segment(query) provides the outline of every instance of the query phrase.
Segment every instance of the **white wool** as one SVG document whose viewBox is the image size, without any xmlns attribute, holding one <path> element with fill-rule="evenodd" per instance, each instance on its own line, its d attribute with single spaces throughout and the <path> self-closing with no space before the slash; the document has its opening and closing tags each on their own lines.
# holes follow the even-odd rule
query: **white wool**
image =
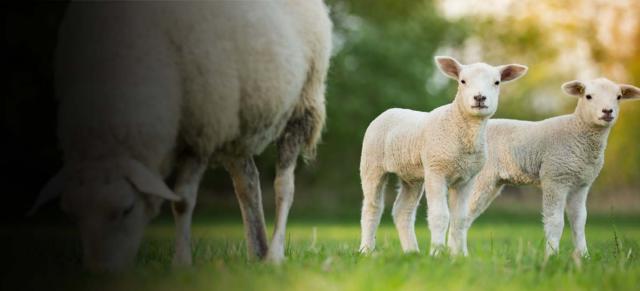
<svg viewBox="0 0 640 291">
<path fill-rule="evenodd" d="M 144 226 L 156 211 L 145 207 L 157 208 L 160 197 L 167 198 L 169 194 L 147 193 L 144 189 L 160 189 L 138 184 L 120 183 L 117 193 L 96 196 L 102 183 L 132 179 L 125 174 L 140 170 L 151 172 L 140 175 L 165 179 L 172 173 L 176 174 L 176 194 L 182 198 L 182 205 L 174 204 L 178 236 L 176 259 L 187 264 L 191 262 L 189 235 L 190 219 L 200 178 L 208 162 L 223 163 L 260 154 L 266 146 L 279 138 L 285 139 L 283 132 L 288 124 L 292 129 L 284 134 L 299 135 L 303 154 L 312 157 L 324 123 L 324 86 L 331 48 L 331 24 L 323 1 L 219 1 L 99 2 L 70 4 L 60 31 L 56 78 L 59 100 L 59 135 L 66 165 L 52 185 L 64 184 L 62 207 L 85 220 L 108 213 L 118 213 L 132 203 L 135 220 L 116 228 L 99 224 L 92 235 L 81 227 L 84 239 L 85 262 L 98 268 L 119 268 L 134 257 Z M 98 236 L 119 238 L 99 243 Z M 148 195 L 141 200 L 133 189 Z M 129 169 L 140 162 L 143 166 Z M 51 197 L 42 197 L 40 203 Z"/>
<path fill-rule="evenodd" d="M 421 112 L 404 109 L 390 109 L 378 116 L 368 127 L 364 138 L 361 159 L 360 172 L 364 196 L 362 215 L 362 240 L 360 251 L 365 252 L 373 251 L 375 243 L 375 232 L 380 219 L 384 187 L 388 174 L 396 174 L 401 182 L 401 188 L 393 210 L 394 219 L 400 235 L 403 251 L 416 251 L 418 248 L 414 230 L 415 210 L 421 195 L 423 182 L 427 197 L 429 226 L 432 233 L 432 246 L 431 253 L 435 254 L 444 244 L 444 235 L 449 222 L 449 211 L 446 198 L 447 190 L 451 191 L 452 199 L 482 167 L 486 153 L 485 124 L 497 108 L 500 81 L 505 82 L 517 79 L 526 72 L 526 66 L 512 65 L 496 67 L 481 63 L 468 65 L 462 65 L 450 58 L 437 56 L 436 60 L 443 73 L 459 82 L 458 91 L 453 102 L 435 109 L 430 112 Z M 483 98 L 481 103 L 475 99 Z"/>
<path fill-rule="evenodd" d="M 486 209 L 494 198 L 499 195 L 504 184 L 520 185 L 529 184 L 541 186 L 543 193 L 543 214 L 547 241 L 546 254 L 550 255 L 557 252 L 564 221 L 563 214 L 566 206 L 567 215 L 572 226 L 576 255 L 587 255 L 587 248 L 584 233 L 584 226 L 586 219 L 586 196 L 591 185 L 598 175 L 604 163 L 604 154 L 610 129 L 618 118 L 620 101 L 639 97 L 640 91 L 633 86 L 616 84 L 606 79 L 598 79 L 588 82 L 573 81 L 562 85 L 565 92 L 580 98 L 574 113 L 535 122 L 503 119 L 490 120 L 487 127 L 487 145 L 489 150 L 485 165 L 475 178 L 469 191 L 469 217 L 466 227 Z M 611 112 L 611 121 L 604 120 L 604 110 Z"/>
</svg>

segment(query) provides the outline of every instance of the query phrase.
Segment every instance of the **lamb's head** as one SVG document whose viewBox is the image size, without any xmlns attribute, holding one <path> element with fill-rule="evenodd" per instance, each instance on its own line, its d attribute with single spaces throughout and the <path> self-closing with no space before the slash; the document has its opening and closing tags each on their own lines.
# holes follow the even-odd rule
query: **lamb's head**
<svg viewBox="0 0 640 291">
<path fill-rule="evenodd" d="M 82 243 L 84 265 L 92 271 L 118 271 L 130 266 L 134 261 L 142 238 L 145 226 L 158 213 L 163 199 L 179 200 L 158 175 L 151 172 L 141 163 L 132 159 L 116 159 L 67 165 L 45 188 L 41 194 L 52 197 L 51 192 L 61 192 L 61 207 L 78 225 Z M 46 189 L 58 187 L 51 185 L 59 184 L 62 189 Z"/>
<path fill-rule="evenodd" d="M 495 113 L 497 109 L 500 85 L 517 79 L 524 75 L 528 69 L 526 66 L 515 64 L 496 66 L 492 66 L 485 63 L 478 63 L 463 65 L 451 57 L 446 57 L 436 56 L 435 60 L 440 70 L 447 76 L 458 81 L 458 89 L 455 102 L 459 102 L 464 111 L 470 115 L 485 118 L 489 118 Z"/>
<path fill-rule="evenodd" d="M 640 99 L 640 89 L 631 85 L 621 84 L 617 84 L 605 78 L 601 78 L 589 81 L 578 81 L 576 80 L 568 82 L 562 85 L 562 90 L 567 94 L 579 98 L 575 113 L 586 123 L 602 127 L 609 127 L 616 123 L 619 113 L 619 102 L 626 100 Z"/>
</svg>

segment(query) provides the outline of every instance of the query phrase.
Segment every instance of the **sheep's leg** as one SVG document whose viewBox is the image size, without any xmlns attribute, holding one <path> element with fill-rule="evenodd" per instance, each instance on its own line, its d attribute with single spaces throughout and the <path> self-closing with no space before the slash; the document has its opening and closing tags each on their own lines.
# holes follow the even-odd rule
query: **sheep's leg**
<svg viewBox="0 0 640 291">
<path fill-rule="evenodd" d="M 268 249 L 265 226 L 259 177 L 259 174 L 252 157 L 248 158 L 225 161 L 224 166 L 231 176 L 237 198 L 239 202 L 243 219 L 249 255 L 251 257 L 263 258 L 266 254 Z"/>
<path fill-rule="evenodd" d="M 462 187 L 454 188 L 449 190 L 451 214 L 451 218 L 448 237 L 447 244 L 452 255 L 456 255 L 461 254 L 465 256 L 468 255 L 466 234 L 467 236 L 468 214 L 469 185 L 465 185 Z"/>
<path fill-rule="evenodd" d="M 372 175 L 363 175 L 362 180 L 363 196 L 364 194 L 361 218 L 361 243 L 359 249 L 361 253 L 368 253 L 374 250 L 375 246 L 376 232 L 380 221 L 384 206 L 384 193 L 387 177 L 384 173 L 377 173 Z"/>
<path fill-rule="evenodd" d="M 293 139 L 289 141 L 285 138 L 278 143 L 278 158 L 276 166 L 276 177 L 274 183 L 276 203 L 276 213 L 275 226 L 273 236 L 267 256 L 268 260 L 276 263 L 281 262 L 284 258 L 284 250 L 286 226 L 289 211 L 294 199 L 294 173 L 296 165 L 296 161 L 300 150 L 300 143 L 295 142 Z"/>
<path fill-rule="evenodd" d="M 430 255 L 439 255 L 445 247 L 445 237 L 447 228 L 449 224 L 449 212 L 447 200 L 447 188 L 445 180 L 443 177 L 427 174 L 425 177 L 424 188 L 426 193 L 427 207 L 427 216 L 429 227 L 431 234 L 431 238 Z"/>
<path fill-rule="evenodd" d="M 589 187 L 583 187 L 572 193 L 567 198 L 567 206 L 566 211 L 572 230 L 573 243 L 575 248 L 574 253 L 576 255 L 584 257 L 588 256 L 588 253 L 585 235 L 585 227 L 587 215 L 586 201 L 589 189 Z"/>
<path fill-rule="evenodd" d="M 567 191 L 563 185 L 552 183 L 545 184 L 544 181 L 542 186 L 543 194 L 543 219 L 546 241 L 545 257 L 552 255 L 557 254 L 559 249 L 559 244 L 564 225 L 564 213 L 567 197 Z"/>
<path fill-rule="evenodd" d="M 394 203 L 392 213 L 396 227 L 398 231 L 402 247 L 404 252 L 418 252 L 419 250 L 415 232 L 415 223 L 416 211 L 423 191 L 421 183 L 411 184 L 402 181 L 401 184 L 398 195 Z"/>
<path fill-rule="evenodd" d="M 176 226 L 176 232 L 175 253 L 173 259 L 173 265 L 189 266 L 192 264 L 191 241 L 191 226 L 193 211 L 196 203 L 198 188 L 203 174 L 208 162 L 192 157 L 181 160 L 177 167 L 176 178 L 174 192 L 183 199 L 172 203 L 172 209 Z"/>
</svg>

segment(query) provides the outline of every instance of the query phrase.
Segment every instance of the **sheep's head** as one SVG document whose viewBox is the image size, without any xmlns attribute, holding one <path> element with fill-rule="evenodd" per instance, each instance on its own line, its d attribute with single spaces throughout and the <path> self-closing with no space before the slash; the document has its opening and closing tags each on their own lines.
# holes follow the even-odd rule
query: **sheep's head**
<svg viewBox="0 0 640 291">
<path fill-rule="evenodd" d="M 460 102 L 464 111 L 473 116 L 484 118 L 489 118 L 495 113 L 497 109 L 500 85 L 517 79 L 524 75 L 527 71 L 527 67 L 522 65 L 514 64 L 498 66 L 493 66 L 483 63 L 478 63 L 463 65 L 451 57 L 441 57 L 439 56 L 434 58 L 440 70 L 447 76 L 458 81 L 458 90 L 455 102 Z"/>
<path fill-rule="evenodd" d="M 117 159 L 68 165 L 51 181 L 60 180 L 56 182 L 50 182 L 43 192 L 59 192 L 51 188 L 51 183 L 61 185 L 61 208 L 78 223 L 82 243 L 84 266 L 94 271 L 116 271 L 124 269 L 133 263 L 142 238 L 145 226 L 158 212 L 163 199 L 178 200 L 180 199 L 167 187 L 159 176 L 153 173 L 140 163 L 131 159 Z"/>
<path fill-rule="evenodd" d="M 631 85 L 621 84 L 617 84 L 605 78 L 600 78 L 589 81 L 578 81 L 576 80 L 568 82 L 562 85 L 562 90 L 567 94 L 579 98 L 575 113 L 586 123 L 603 127 L 610 127 L 615 123 L 619 114 L 619 103 L 625 100 L 640 99 L 640 89 Z"/>
</svg>

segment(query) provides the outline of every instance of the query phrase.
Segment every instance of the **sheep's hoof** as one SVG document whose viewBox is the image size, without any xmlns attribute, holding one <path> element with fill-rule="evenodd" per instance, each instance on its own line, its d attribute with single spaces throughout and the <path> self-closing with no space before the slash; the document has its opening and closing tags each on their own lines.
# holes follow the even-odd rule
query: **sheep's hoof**
<svg viewBox="0 0 640 291">
<path fill-rule="evenodd" d="M 172 266 L 175 268 L 184 268 L 192 266 L 192 260 L 191 255 L 186 256 L 174 255 L 173 259 L 172 260 Z"/>
</svg>

